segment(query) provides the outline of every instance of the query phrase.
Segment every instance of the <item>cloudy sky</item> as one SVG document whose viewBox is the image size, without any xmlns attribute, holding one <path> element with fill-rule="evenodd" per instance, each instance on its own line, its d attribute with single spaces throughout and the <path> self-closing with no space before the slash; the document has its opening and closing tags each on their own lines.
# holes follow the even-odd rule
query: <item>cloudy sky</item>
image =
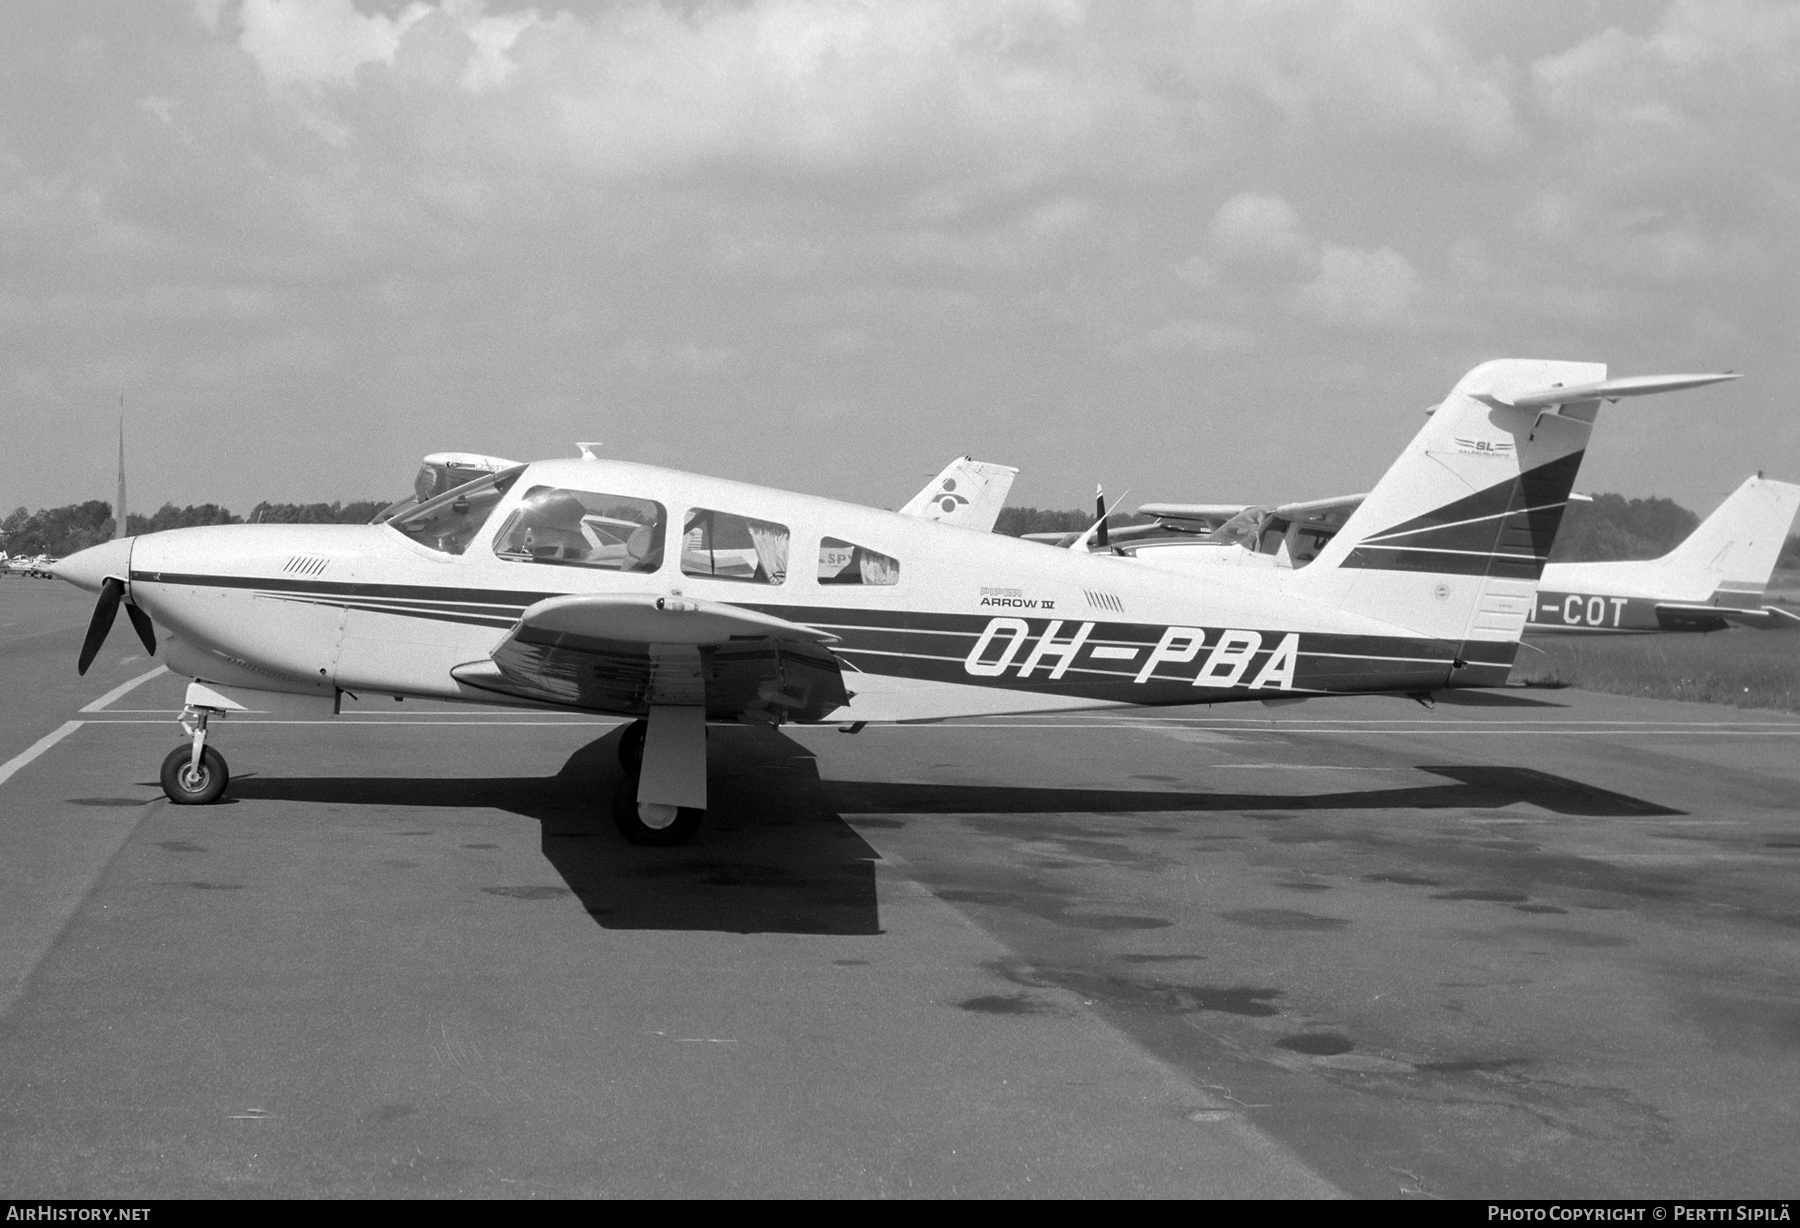
<svg viewBox="0 0 1800 1228">
<path fill-rule="evenodd" d="M 1022 466 L 1014 502 L 1074 507 L 1100 482 L 1129 500 L 1306 498 L 1367 488 L 1456 378 L 1485 357 L 1604 360 L 1616 375 L 1731 368 L 1748 374 L 1732 387 L 1609 407 L 1582 477 L 1584 489 L 1668 494 L 1704 511 L 1753 469 L 1800 481 L 1800 4 L 1721 0 L 1616 4 L 1593 0 L 1217 0 L 647 3 L 636 0 L 6 0 L 0 18 L 0 510 L 110 496 L 115 405 L 126 396 L 134 505 L 399 496 L 423 452 L 454 447 L 533 459 L 601 439 L 610 454 L 894 507 L 954 453 Z"/>
</svg>

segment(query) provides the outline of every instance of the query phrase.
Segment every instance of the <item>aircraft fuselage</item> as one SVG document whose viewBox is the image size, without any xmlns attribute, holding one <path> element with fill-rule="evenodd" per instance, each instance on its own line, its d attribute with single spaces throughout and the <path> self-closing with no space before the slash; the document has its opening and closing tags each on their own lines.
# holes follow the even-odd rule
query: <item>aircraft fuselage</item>
<svg viewBox="0 0 1800 1228">
<path fill-rule="evenodd" d="M 793 719 L 873 720 L 1135 704 L 1182 704 L 1503 683 L 1514 650 L 1510 643 L 1466 644 L 1455 634 L 1421 635 L 1380 620 L 1221 578 L 1171 575 L 1111 556 L 1093 556 L 927 522 L 870 508 L 617 461 L 545 461 L 528 468 L 459 555 L 432 549 L 387 526 L 234 525 L 176 530 L 135 539 L 129 561 L 130 596 L 168 636 L 171 668 L 222 685 L 332 697 L 339 691 L 510 703 L 453 676 L 452 670 L 489 659 L 535 602 L 570 594 L 662 594 L 720 602 L 830 632 L 849 706 L 791 713 Z M 695 509 L 721 509 L 784 529 L 787 569 L 780 580 L 691 573 L 692 553 L 672 542 L 653 571 L 602 570 L 497 554 L 495 537 L 525 494 L 548 487 L 619 492 L 666 508 L 671 527 L 689 522 Z M 845 542 L 894 560 L 898 572 L 879 584 L 826 582 L 820 572 Z M 640 715 L 646 703 L 588 697 L 571 705 Z M 1421 595 L 1439 581 L 1420 576 Z"/>
</svg>

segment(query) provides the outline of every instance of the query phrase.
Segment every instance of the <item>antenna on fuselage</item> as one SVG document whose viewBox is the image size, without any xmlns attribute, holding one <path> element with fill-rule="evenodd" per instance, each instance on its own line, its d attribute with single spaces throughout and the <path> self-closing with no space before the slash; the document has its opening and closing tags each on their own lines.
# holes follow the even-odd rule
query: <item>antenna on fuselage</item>
<svg viewBox="0 0 1800 1228">
<path fill-rule="evenodd" d="M 578 441 L 577 446 L 582 460 L 596 460 L 600 459 L 594 452 L 604 445 L 599 441 Z"/>
</svg>

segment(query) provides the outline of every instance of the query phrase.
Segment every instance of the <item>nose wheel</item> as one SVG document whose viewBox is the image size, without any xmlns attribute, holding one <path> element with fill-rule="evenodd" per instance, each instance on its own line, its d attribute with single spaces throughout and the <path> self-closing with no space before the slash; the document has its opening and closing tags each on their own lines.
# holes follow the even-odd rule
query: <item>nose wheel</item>
<svg viewBox="0 0 1800 1228">
<path fill-rule="evenodd" d="M 183 712 L 180 723 L 191 741 L 172 750 L 163 761 L 159 776 L 164 793 L 172 803 L 179 805 L 202 805 L 214 803 L 223 795 L 229 782 L 229 772 L 223 756 L 207 744 L 209 709 L 190 707 Z"/>
<path fill-rule="evenodd" d="M 164 759 L 160 773 L 160 782 L 165 794 L 172 803 L 180 805 L 203 805 L 212 803 L 222 796 L 229 782 L 228 768 L 222 754 L 209 747 L 203 748 L 196 766 L 192 747 L 179 745 Z"/>
</svg>

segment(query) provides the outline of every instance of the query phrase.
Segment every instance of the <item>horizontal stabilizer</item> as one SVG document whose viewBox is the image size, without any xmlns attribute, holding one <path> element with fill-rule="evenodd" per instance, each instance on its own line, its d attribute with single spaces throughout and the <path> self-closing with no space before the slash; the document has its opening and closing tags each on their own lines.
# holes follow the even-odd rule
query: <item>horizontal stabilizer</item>
<svg viewBox="0 0 1800 1228">
<path fill-rule="evenodd" d="M 1690 626 L 1696 624 L 1711 624 L 1713 629 L 1724 629 L 1727 625 L 1735 624 L 1765 630 L 1785 630 L 1800 629 L 1800 614 L 1776 606 L 1765 606 L 1758 608 L 1736 608 L 1696 603 L 1665 603 L 1657 603 L 1655 608 L 1660 621 L 1666 626 Z"/>
<path fill-rule="evenodd" d="M 1600 400 L 1614 401 L 1623 398 L 1690 389 L 1742 378 L 1737 373 L 1707 373 L 1627 377 L 1580 385 L 1556 386 L 1511 396 L 1497 395 L 1479 398 L 1520 409 L 1542 409 L 1561 404 Z"/>
</svg>

